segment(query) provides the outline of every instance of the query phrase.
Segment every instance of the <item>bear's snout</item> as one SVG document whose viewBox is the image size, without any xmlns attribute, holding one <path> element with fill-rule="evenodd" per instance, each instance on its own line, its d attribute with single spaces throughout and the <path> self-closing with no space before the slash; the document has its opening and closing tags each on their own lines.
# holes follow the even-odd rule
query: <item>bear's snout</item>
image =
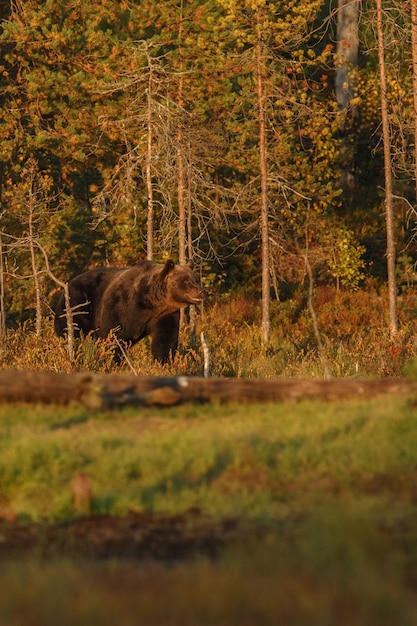
<svg viewBox="0 0 417 626">
<path fill-rule="evenodd" d="M 204 290 L 197 284 L 195 286 L 195 292 L 196 292 L 194 296 L 192 296 L 196 303 L 198 302 L 202 302 L 204 300 L 205 296 Z"/>
<path fill-rule="evenodd" d="M 196 284 L 197 285 L 193 285 L 193 288 L 188 290 L 188 292 L 186 295 L 187 299 L 190 304 L 197 304 L 201 303 L 204 299 L 204 292 L 202 288 L 198 285 Z"/>
</svg>

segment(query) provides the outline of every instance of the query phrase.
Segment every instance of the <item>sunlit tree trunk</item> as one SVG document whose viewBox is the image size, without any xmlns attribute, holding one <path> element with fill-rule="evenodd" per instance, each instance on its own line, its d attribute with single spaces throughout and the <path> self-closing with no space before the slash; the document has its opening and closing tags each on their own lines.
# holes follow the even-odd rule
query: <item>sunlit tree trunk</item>
<svg viewBox="0 0 417 626">
<path fill-rule="evenodd" d="M 345 190 L 355 184 L 354 154 L 356 148 L 353 128 L 351 123 L 358 115 L 358 106 L 354 100 L 355 93 L 357 89 L 356 71 L 358 62 L 359 38 L 359 11 L 362 0 L 338 0 L 337 21 L 335 79 L 335 93 L 338 106 L 338 123 L 341 141 L 340 148 L 340 174 L 339 183 Z"/>
<path fill-rule="evenodd" d="M 185 174 L 183 148 L 182 110 L 184 105 L 183 98 L 183 68 L 182 53 L 181 49 L 183 33 L 183 0 L 180 1 L 180 17 L 178 38 L 179 40 L 179 70 L 180 74 L 179 78 L 178 95 L 179 119 L 177 141 L 178 141 L 177 150 L 178 184 L 177 192 L 178 206 L 178 227 L 179 263 L 183 265 L 186 261 L 186 217 L 185 194 Z"/>
<path fill-rule="evenodd" d="M 257 77 L 258 118 L 259 126 L 259 157 L 261 188 L 261 236 L 262 258 L 262 336 L 264 343 L 269 343 L 270 337 L 270 257 L 269 234 L 268 186 L 267 148 L 266 135 L 265 91 L 262 27 L 260 20 L 259 9 L 257 12 L 257 36 L 256 55 Z"/>
<path fill-rule="evenodd" d="M 3 239 L 0 232 L 0 346 L 5 345 L 6 339 L 6 325 L 5 321 L 6 317 L 5 312 L 5 294 L 4 271 L 4 262 Z M 4 163 L 0 162 L 0 224 L 3 217 L 3 203 L 2 199 L 3 183 L 3 164 Z"/>
<path fill-rule="evenodd" d="M 5 294 L 4 275 L 3 252 L 3 243 L 1 233 L 0 236 L 0 347 L 5 345 L 6 341 L 6 334 L 5 311 Z"/>
<path fill-rule="evenodd" d="M 36 183 L 36 175 L 37 169 L 35 163 L 30 165 L 29 178 L 28 203 L 28 222 L 29 244 L 32 272 L 34 285 L 36 308 L 36 335 L 39 337 L 41 333 L 42 318 L 41 293 L 39 278 L 39 272 L 37 263 L 35 250 L 36 244 L 36 237 L 34 227 L 34 221 L 37 202 L 35 187 Z"/>
<path fill-rule="evenodd" d="M 346 114 L 349 107 L 356 88 L 354 76 L 352 71 L 358 63 L 359 38 L 358 34 L 359 24 L 359 11 L 361 0 L 338 0 L 337 23 L 337 60 L 335 78 L 335 89 L 337 102 L 343 113 L 340 123 L 341 129 L 343 129 Z M 355 107 L 351 114 L 356 115 Z"/>
<path fill-rule="evenodd" d="M 153 140 L 152 125 L 152 70 L 150 67 L 147 96 L 147 142 L 145 174 L 146 178 L 147 200 L 147 260 L 153 260 L 153 237 L 154 215 L 154 203 L 152 177 L 152 144 Z"/>
<path fill-rule="evenodd" d="M 0 347 L 5 345 L 6 341 L 5 304 L 5 295 L 4 272 L 3 241 L 0 233 Z M 1 21 L 8 17 L 10 10 L 10 2 L 5 0 L 0 5 L 0 33 L 1 31 Z M 3 162 L 0 162 L 0 224 L 3 214 L 2 194 L 3 182 L 3 174 L 4 166 Z"/>
<path fill-rule="evenodd" d="M 190 166 L 192 158 L 190 141 L 188 144 L 188 160 L 187 179 L 188 183 L 187 188 L 187 251 L 188 259 L 192 260 L 194 255 L 193 244 L 192 219 L 192 200 L 191 177 Z M 195 305 L 190 305 L 189 310 L 190 337 L 194 342 L 196 338 L 196 309 Z"/>
<path fill-rule="evenodd" d="M 414 125 L 414 158 L 415 174 L 414 174 L 416 189 L 415 191 L 416 199 L 417 204 L 417 0 L 411 0 L 411 27 L 412 45 L 413 91 Z"/>
<path fill-rule="evenodd" d="M 395 272 L 396 254 L 393 198 L 392 181 L 391 144 L 390 138 L 389 115 L 387 96 L 387 83 L 384 48 L 383 25 L 383 17 L 382 0 L 377 0 L 377 21 L 378 51 L 380 82 L 381 112 L 382 123 L 384 158 L 385 196 L 386 220 L 387 254 L 388 289 L 389 309 L 389 328 L 391 337 L 394 337 L 398 331 L 398 321 L 396 287 L 396 276 Z"/>
<path fill-rule="evenodd" d="M 186 209 L 185 204 L 184 181 L 184 161 L 181 144 L 182 140 L 182 130 L 179 128 L 178 135 L 177 166 L 178 166 L 178 233 L 179 255 L 179 263 L 183 265 L 186 261 Z"/>
</svg>

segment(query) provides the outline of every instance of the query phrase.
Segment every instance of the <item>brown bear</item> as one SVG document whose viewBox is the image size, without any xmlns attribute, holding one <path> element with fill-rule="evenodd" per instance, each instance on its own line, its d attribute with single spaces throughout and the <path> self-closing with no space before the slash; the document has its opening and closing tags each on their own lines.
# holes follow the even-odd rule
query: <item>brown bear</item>
<svg viewBox="0 0 417 626">
<path fill-rule="evenodd" d="M 177 348 L 179 328 L 179 310 L 191 304 L 200 304 L 203 299 L 203 293 L 192 270 L 193 262 L 189 262 L 185 265 L 175 265 L 171 259 L 162 265 L 149 261 L 143 261 L 130 268 L 101 267 L 87 271 L 77 276 L 69 282 L 69 291 L 76 335 L 92 333 L 101 338 L 105 338 L 112 329 L 117 338 L 131 346 L 146 336 L 151 335 L 151 348 L 153 357 L 160 362 L 167 362 L 174 355 Z M 64 336 L 67 325 L 64 294 L 60 294 L 55 313 L 55 330 L 58 336 Z M 115 357 L 120 359 L 120 353 Z"/>
</svg>

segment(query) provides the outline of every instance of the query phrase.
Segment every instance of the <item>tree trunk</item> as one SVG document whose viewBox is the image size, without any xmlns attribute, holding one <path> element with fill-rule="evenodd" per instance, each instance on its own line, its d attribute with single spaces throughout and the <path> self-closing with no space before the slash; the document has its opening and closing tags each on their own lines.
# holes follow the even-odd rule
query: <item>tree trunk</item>
<svg viewBox="0 0 417 626">
<path fill-rule="evenodd" d="M 389 115 L 387 95 L 387 84 L 384 49 L 382 0 L 377 0 L 377 23 L 378 45 L 378 52 L 380 76 L 380 85 L 381 107 L 384 159 L 385 193 L 387 249 L 388 292 L 389 306 L 389 324 L 390 336 L 394 337 L 398 331 L 398 323 L 395 268 L 396 255 L 392 179 L 391 147 L 389 121 Z"/>
<path fill-rule="evenodd" d="M 152 182 L 152 141 L 153 137 L 152 128 L 152 95 L 151 91 L 152 87 L 152 68 L 150 68 L 147 97 L 147 140 L 146 163 L 146 177 L 147 199 L 147 260 L 153 260 L 153 234 L 154 212 L 153 187 Z"/>
<path fill-rule="evenodd" d="M 183 22 L 183 0 L 180 1 L 180 16 L 178 37 L 179 61 L 179 75 L 178 96 L 179 118 L 177 138 L 177 157 L 178 179 L 177 193 L 178 207 L 179 264 L 185 264 L 186 260 L 186 248 L 187 244 L 186 235 L 186 217 L 185 194 L 185 179 L 184 166 L 183 143 L 182 112 L 184 104 L 183 99 L 183 67 L 182 52 Z"/>
<path fill-rule="evenodd" d="M 415 188 L 416 204 L 417 202 L 417 0 L 411 0 L 411 30 L 412 52 L 412 65 L 413 87 L 414 131 L 414 159 L 415 171 L 414 175 L 416 188 Z"/>
<path fill-rule="evenodd" d="M 417 386 L 416 381 L 400 378 L 377 380 L 342 379 L 330 380 L 280 380 L 179 377 L 155 377 L 137 376 L 126 374 L 70 373 L 0 370 L 0 402 L 20 402 L 54 404 L 78 403 L 90 409 L 114 409 L 122 406 L 163 405 L 173 405 L 188 402 L 240 403 L 289 402 L 308 400 L 333 401 L 347 398 L 366 399 L 381 395 L 397 395 L 415 397 Z"/>
<path fill-rule="evenodd" d="M 191 177 L 190 166 L 192 158 L 191 151 L 191 146 L 189 141 L 188 146 L 188 162 L 187 177 L 188 185 L 187 189 L 188 193 L 187 204 L 187 249 L 188 259 L 192 261 L 194 254 L 193 248 L 192 225 L 192 200 Z M 195 305 L 189 305 L 189 310 L 190 340 L 195 341 L 196 339 L 196 309 Z"/>
<path fill-rule="evenodd" d="M 0 347 L 4 347 L 6 343 L 6 325 L 5 321 L 6 317 L 5 310 L 5 292 L 4 269 L 4 261 L 3 240 L 0 232 Z M 3 208 L 3 204 L 2 200 L 3 196 L 3 178 L 4 166 L 3 162 L 0 162 L 0 221 L 4 215 Z"/>
<path fill-rule="evenodd" d="M 257 36 L 256 55 L 257 77 L 258 118 L 259 126 L 259 158 L 261 186 L 261 235 L 262 257 L 262 337 L 265 344 L 268 344 L 270 340 L 270 261 L 269 228 L 268 185 L 267 149 L 266 134 L 265 91 L 264 62 L 263 55 L 262 28 L 259 11 L 257 11 Z"/>
<path fill-rule="evenodd" d="M 41 334 L 42 317 L 41 296 L 41 292 L 39 280 L 39 273 L 36 260 L 35 247 L 35 237 L 33 224 L 35 207 L 36 207 L 36 193 L 34 189 L 35 182 L 35 165 L 33 164 L 29 173 L 30 179 L 30 183 L 28 203 L 29 213 L 28 219 L 29 243 L 32 271 L 34 284 L 36 308 L 36 334 L 39 338 Z"/>
<path fill-rule="evenodd" d="M 0 236 L 0 347 L 4 347 L 6 343 L 6 334 L 5 311 L 5 299 L 4 276 L 3 253 L 3 243 L 1 233 Z"/>
<path fill-rule="evenodd" d="M 352 68 L 356 66 L 358 61 L 359 35 L 358 37 L 359 21 L 359 14 L 360 0 L 338 0 L 337 23 L 337 59 L 335 79 L 335 83 L 336 99 L 343 113 L 340 123 L 341 130 L 343 131 L 346 114 L 355 90 L 355 81 L 352 75 Z M 357 112 L 355 107 L 351 113 L 355 116 Z"/>
<path fill-rule="evenodd" d="M 184 181 L 185 180 L 184 173 L 184 162 L 181 144 L 183 140 L 182 130 L 179 126 L 178 135 L 177 166 L 178 168 L 178 222 L 179 264 L 185 264 L 186 260 L 186 213 L 185 204 Z"/>
</svg>

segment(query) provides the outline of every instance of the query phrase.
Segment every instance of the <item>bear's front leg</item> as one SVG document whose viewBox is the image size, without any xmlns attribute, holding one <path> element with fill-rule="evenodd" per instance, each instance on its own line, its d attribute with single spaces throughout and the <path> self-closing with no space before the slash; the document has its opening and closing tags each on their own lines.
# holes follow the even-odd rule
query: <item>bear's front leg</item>
<svg viewBox="0 0 417 626">
<path fill-rule="evenodd" d="M 174 356 L 177 349 L 179 329 L 179 310 L 173 313 L 157 320 L 154 324 L 150 333 L 152 341 L 151 342 L 151 351 L 154 359 L 162 363 L 167 363 Z"/>
</svg>

